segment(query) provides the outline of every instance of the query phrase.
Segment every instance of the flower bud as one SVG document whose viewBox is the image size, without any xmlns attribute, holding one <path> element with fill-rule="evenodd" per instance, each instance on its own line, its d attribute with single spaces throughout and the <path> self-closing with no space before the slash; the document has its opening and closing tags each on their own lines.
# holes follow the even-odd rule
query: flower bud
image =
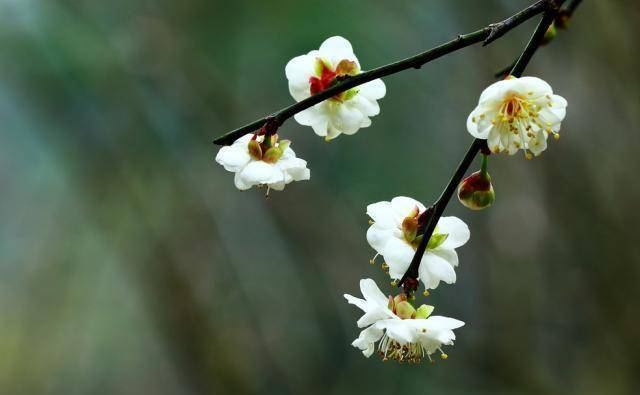
<svg viewBox="0 0 640 395">
<path fill-rule="evenodd" d="M 481 210 L 492 205 L 495 199 L 495 193 L 491 182 L 491 178 L 487 171 L 488 161 L 488 157 L 483 155 L 482 165 L 481 170 L 470 175 L 462 181 L 458 189 L 458 199 L 463 205 L 473 210 Z"/>
<path fill-rule="evenodd" d="M 473 210 L 481 210 L 492 205 L 495 199 L 495 193 L 491 183 L 491 179 L 488 173 L 483 175 L 479 170 L 463 180 L 458 189 L 458 198 L 463 205 Z"/>
<path fill-rule="evenodd" d="M 408 319 L 413 318 L 416 311 L 414 307 L 407 301 L 403 301 L 401 302 L 396 304 L 395 309 L 396 307 L 396 315 L 402 319 Z"/>
</svg>

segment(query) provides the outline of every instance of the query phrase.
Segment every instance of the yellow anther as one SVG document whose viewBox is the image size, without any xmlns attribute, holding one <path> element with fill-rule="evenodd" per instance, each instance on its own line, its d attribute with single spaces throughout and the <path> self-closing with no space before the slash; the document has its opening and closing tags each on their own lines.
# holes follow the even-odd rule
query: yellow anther
<svg viewBox="0 0 640 395">
<path fill-rule="evenodd" d="M 475 123 L 476 122 L 476 118 L 474 117 L 472 117 L 472 122 Z"/>
<path fill-rule="evenodd" d="M 496 123 L 496 119 L 495 118 L 491 120 L 491 122 L 494 126 Z"/>
<path fill-rule="evenodd" d="M 501 121 L 504 122 L 508 121 L 508 118 L 505 116 L 506 117 L 502 117 Z"/>
<path fill-rule="evenodd" d="M 374 223 L 374 221 L 370 219 L 369 218 L 368 223 L 369 225 L 373 225 Z"/>
<path fill-rule="evenodd" d="M 376 263 L 374 259 L 370 259 L 369 262 L 371 265 L 375 265 L 375 263 Z"/>
<path fill-rule="evenodd" d="M 481 114 L 480 117 L 480 119 L 484 119 L 485 118 L 485 114 Z"/>
<path fill-rule="evenodd" d="M 525 153 L 525 157 L 527 160 L 531 160 L 533 157 L 533 155 L 531 153 L 527 152 Z"/>
<path fill-rule="evenodd" d="M 441 354 L 441 359 L 446 360 L 448 357 L 448 355 L 444 353 Z"/>
<path fill-rule="evenodd" d="M 560 138 L 560 134 L 559 133 L 555 133 L 554 135 L 554 139 L 557 140 Z"/>
<path fill-rule="evenodd" d="M 381 266 L 383 269 L 387 269 L 388 268 L 388 264 L 385 263 L 387 262 L 383 262 L 381 265 Z"/>
<path fill-rule="evenodd" d="M 395 287 L 397 284 L 397 280 L 394 280 L 390 282 L 390 285 Z"/>
<path fill-rule="evenodd" d="M 423 293 L 423 297 L 424 296 L 426 297 L 430 295 L 429 291 L 427 290 L 426 289 Z"/>
</svg>

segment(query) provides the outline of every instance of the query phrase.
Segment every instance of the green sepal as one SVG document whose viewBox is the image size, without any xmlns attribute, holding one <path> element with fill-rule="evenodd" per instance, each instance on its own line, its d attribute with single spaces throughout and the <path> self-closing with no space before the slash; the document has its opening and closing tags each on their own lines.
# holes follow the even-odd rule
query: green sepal
<svg viewBox="0 0 640 395">
<path fill-rule="evenodd" d="M 418 319 L 425 319 L 429 317 L 433 311 L 434 310 L 434 306 L 423 304 L 416 311 L 415 318 Z"/>
<path fill-rule="evenodd" d="M 443 233 L 434 233 L 429 240 L 428 244 L 427 245 L 427 249 L 434 249 L 438 247 L 443 244 L 446 239 L 448 238 L 449 234 Z"/>
<path fill-rule="evenodd" d="M 249 144 L 248 145 L 248 151 L 250 156 L 255 160 L 261 160 L 263 156 L 262 149 L 259 142 L 256 140 L 250 140 Z"/>
</svg>

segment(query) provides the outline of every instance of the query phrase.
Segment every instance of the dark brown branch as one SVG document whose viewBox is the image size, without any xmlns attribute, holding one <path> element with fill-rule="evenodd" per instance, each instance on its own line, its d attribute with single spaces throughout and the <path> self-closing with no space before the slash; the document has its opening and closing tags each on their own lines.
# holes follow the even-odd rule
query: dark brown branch
<svg viewBox="0 0 640 395">
<path fill-rule="evenodd" d="M 229 145 L 242 136 L 255 131 L 267 124 L 273 132 L 287 120 L 298 113 L 338 94 L 370 81 L 397 73 L 412 68 L 419 69 L 422 65 L 465 47 L 481 42 L 486 45 L 502 36 L 507 32 L 547 9 L 552 0 L 539 0 L 527 8 L 504 20 L 468 34 L 460 35 L 455 39 L 412 57 L 402 60 L 347 78 L 343 81 L 319 93 L 285 108 L 269 116 L 257 120 L 230 132 L 214 140 L 214 144 L 221 145 Z"/>
<path fill-rule="evenodd" d="M 400 288 L 408 278 L 417 279 L 419 271 L 419 266 L 426 249 L 427 245 L 440 218 L 453 195 L 456 188 L 462 180 L 472 162 L 484 144 L 486 140 L 475 139 L 469 148 L 441 195 L 430 208 L 434 212 L 428 220 L 423 237 L 406 272 L 398 284 Z M 518 77 L 522 74 L 532 57 L 541 44 L 545 33 L 553 21 L 563 0 L 548 2 L 542 19 L 538 25 L 531 38 L 509 74 Z"/>
</svg>

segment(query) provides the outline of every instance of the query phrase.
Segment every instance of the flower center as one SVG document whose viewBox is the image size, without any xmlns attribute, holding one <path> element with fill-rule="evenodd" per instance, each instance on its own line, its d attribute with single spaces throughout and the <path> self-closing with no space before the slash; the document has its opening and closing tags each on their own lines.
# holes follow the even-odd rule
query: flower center
<svg viewBox="0 0 640 395">
<path fill-rule="evenodd" d="M 319 58 L 316 59 L 315 72 L 316 76 L 309 77 L 310 89 L 310 93 L 313 95 L 317 94 L 329 88 L 339 82 L 341 77 L 352 76 L 358 74 L 360 71 L 356 63 L 346 59 L 340 61 L 334 70 L 329 63 Z M 357 88 L 353 88 L 338 94 L 329 99 L 335 102 L 343 102 L 350 99 L 355 96 L 358 92 Z"/>
<path fill-rule="evenodd" d="M 290 145 L 290 141 L 286 140 L 282 140 L 278 142 L 278 135 L 273 135 L 266 137 L 259 138 L 258 134 L 254 134 L 253 138 L 248 142 L 248 152 L 252 159 L 259 160 L 269 163 L 276 163 L 282 156 L 287 147 Z"/>
<path fill-rule="evenodd" d="M 423 238 L 424 234 L 424 228 L 428 219 L 424 214 L 419 212 L 419 208 L 416 206 L 403 221 L 401 225 L 401 229 L 403 234 L 404 240 L 416 251 Z M 438 226 L 436 226 L 431 237 L 428 242 L 427 249 L 434 249 L 441 245 L 447 238 L 448 234 L 438 232 Z"/>
</svg>

